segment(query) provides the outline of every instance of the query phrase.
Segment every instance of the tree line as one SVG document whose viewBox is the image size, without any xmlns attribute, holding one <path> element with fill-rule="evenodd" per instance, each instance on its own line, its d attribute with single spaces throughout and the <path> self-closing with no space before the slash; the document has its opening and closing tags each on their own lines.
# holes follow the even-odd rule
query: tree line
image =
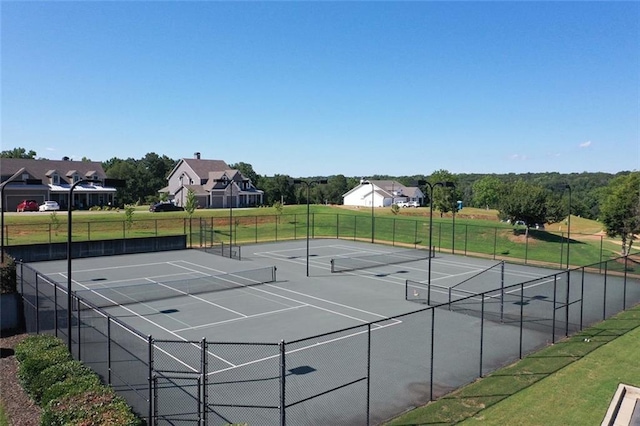
<svg viewBox="0 0 640 426">
<path fill-rule="evenodd" d="M 434 207 L 442 214 L 456 210 L 459 202 L 466 206 L 498 210 L 500 219 L 513 221 L 521 220 L 528 224 L 557 222 L 567 217 L 570 203 L 572 215 L 602 221 L 609 235 L 623 237 L 623 252 L 630 248 L 636 234 L 640 233 L 640 172 L 623 171 L 615 174 L 596 172 L 562 174 L 555 172 L 515 174 L 453 174 L 446 170 L 437 170 L 429 175 L 398 176 L 378 175 L 363 177 L 348 177 L 344 175 L 295 177 L 283 174 L 268 176 L 258 174 L 251 164 L 240 162 L 228 166 L 238 170 L 258 188 L 264 191 L 264 205 L 286 204 L 343 204 L 342 196 L 358 184 L 362 178 L 373 180 L 395 180 L 406 186 L 419 186 L 425 194 L 427 203 L 433 202 Z M 108 177 L 126 180 L 127 186 L 118 190 L 117 198 L 121 204 L 149 204 L 158 200 L 161 196 L 159 190 L 166 186 L 168 175 L 178 161 L 152 152 L 139 159 L 114 157 L 101 163 Z M 38 158 L 35 151 L 21 148 L 0 152 L 0 158 Z M 296 179 L 316 182 L 327 180 L 324 184 L 301 185 L 294 183 Z M 455 186 L 449 187 L 437 186 L 437 182 L 452 182 Z M 430 191 L 425 181 L 433 185 L 433 200 L 429 200 Z"/>
</svg>

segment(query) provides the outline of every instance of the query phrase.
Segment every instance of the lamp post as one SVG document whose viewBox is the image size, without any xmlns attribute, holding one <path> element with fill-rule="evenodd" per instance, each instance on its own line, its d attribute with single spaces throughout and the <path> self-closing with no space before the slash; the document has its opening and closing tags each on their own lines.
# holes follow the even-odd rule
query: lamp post
<svg viewBox="0 0 640 426">
<path fill-rule="evenodd" d="M 571 215 L 571 192 L 572 192 L 570 184 L 566 184 L 564 188 L 568 190 L 569 196 L 568 207 L 567 240 L 567 269 L 571 268 L 570 267 L 570 237 Z"/>
<path fill-rule="evenodd" d="M 455 183 L 447 181 L 445 182 L 437 182 L 433 184 L 426 182 L 423 183 L 429 188 L 429 203 L 430 207 L 429 218 L 429 241 L 428 264 L 428 290 L 427 303 L 430 304 L 430 292 L 431 270 L 432 246 L 432 230 L 433 208 L 433 193 L 434 187 L 438 186 L 447 187 L 455 187 Z"/>
<path fill-rule="evenodd" d="M 366 185 L 371 185 L 371 243 L 374 243 L 375 227 L 374 206 L 374 184 L 370 181 L 362 181 L 361 184 Z"/>
<path fill-rule="evenodd" d="M 21 176 L 25 169 L 26 168 L 20 168 L 20 169 L 0 185 L 0 248 L 0 264 L 4 264 L 4 215 L 5 205 L 4 190 L 7 184 L 11 182 L 16 181 L 17 177 Z"/>
<path fill-rule="evenodd" d="M 99 183 L 103 181 L 93 179 L 81 179 L 71 185 L 69 192 L 68 203 L 68 211 L 67 246 L 67 333 L 68 349 L 71 354 L 72 352 L 72 342 L 71 338 L 72 332 L 72 316 L 71 312 L 72 306 L 72 219 L 73 193 L 74 189 L 81 183 Z M 120 187 L 124 187 L 126 181 L 118 179 L 104 179 L 104 186 Z"/>
<path fill-rule="evenodd" d="M 310 188 L 311 184 L 326 184 L 328 180 L 317 180 L 307 181 L 299 179 L 294 179 L 294 184 L 305 184 L 306 186 L 307 215 L 306 224 L 306 276 L 309 277 L 309 250 L 310 228 Z"/>
</svg>

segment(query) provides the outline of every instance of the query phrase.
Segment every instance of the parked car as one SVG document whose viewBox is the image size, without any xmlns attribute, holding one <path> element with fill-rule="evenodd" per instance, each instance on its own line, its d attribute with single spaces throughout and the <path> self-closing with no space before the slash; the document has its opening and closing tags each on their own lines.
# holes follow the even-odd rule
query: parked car
<svg viewBox="0 0 640 426">
<path fill-rule="evenodd" d="M 419 203 L 416 201 L 400 201 L 397 203 L 398 207 L 404 207 L 402 208 L 408 207 L 412 207 L 416 208 L 419 207 Z"/>
<path fill-rule="evenodd" d="M 56 211 L 60 210 L 60 208 L 59 204 L 55 201 L 46 201 L 41 205 L 39 206 L 39 210 L 40 212 L 51 211 Z"/>
<path fill-rule="evenodd" d="M 17 208 L 17 212 L 39 211 L 38 210 L 39 207 L 38 204 L 35 200 L 23 200 L 18 204 Z"/>
<path fill-rule="evenodd" d="M 184 208 L 175 204 L 171 202 L 159 202 L 150 206 L 149 211 L 152 212 L 157 212 L 178 211 L 184 211 Z"/>
</svg>

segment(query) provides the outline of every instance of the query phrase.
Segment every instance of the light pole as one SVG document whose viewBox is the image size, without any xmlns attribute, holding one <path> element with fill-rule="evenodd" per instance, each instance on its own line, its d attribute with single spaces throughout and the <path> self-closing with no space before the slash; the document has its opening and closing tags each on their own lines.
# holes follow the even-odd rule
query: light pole
<svg viewBox="0 0 640 426">
<path fill-rule="evenodd" d="M 16 180 L 25 170 L 25 168 L 20 168 L 20 169 L 0 185 L 0 248 L 0 264 L 4 264 L 4 215 L 5 205 L 4 190 L 7 184 Z"/>
<path fill-rule="evenodd" d="M 72 306 L 72 221 L 73 193 L 74 189 L 81 183 L 99 183 L 103 181 L 92 179 L 81 179 L 71 185 L 68 198 L 68 211 L 67 248 L 67 333 L 68 349 L 71 354 L 72 352 L 72 312 L 71 314 Z M 121 187 L 125 187 L 125 181 L 118 179 L 105 179 L 103 186 Z"/>
<path fill-rule="evenodd" d="M 374 184 L 370 181 L 362 181 L 361 184 L 366 185 L 371 185 L 371 243 L 374 243 L 375 227 L 374 206 Z"/>
<path fill-rule="evenodd" d="M 569 194 L 568 211 L 567 243 L 567 269 L 571 268 L 570 267 L 570 237 L 571 215 L 571 198 L 572 200 L 571 193 L 571 187 L 569 184 L 565 184 L 565 189 L 567 189 Z"/>
<path fill-rule="evenodd" d="M 447 181 L 445 182 L 437 182 L 433 184 L 426 182 L 423 183 L 429 188 L 429 203 L 430 207 L 429 216 L 429 239 L 428 262 L 428 292 L 427 303 L 430 304 L 430 292 L 431 270 L 432 246 L 432 230 L 433 208 L 433 191 L 434 187 L 438 186 L 447 187 L 455 187 L 455 183 Z"/>
<path fill-rule="evenodd" d="M 306 232 L 306 276 L 309 277 L 309 249 L 310 227 L 310 188 L 311 184 L 326 184 L 328 180 L 317 180 L 307 181 L 299 179 L 294 179 L 294 184 L 305 184 L 307 192 L 306 196 L 307 206 Z"/>
</svg>

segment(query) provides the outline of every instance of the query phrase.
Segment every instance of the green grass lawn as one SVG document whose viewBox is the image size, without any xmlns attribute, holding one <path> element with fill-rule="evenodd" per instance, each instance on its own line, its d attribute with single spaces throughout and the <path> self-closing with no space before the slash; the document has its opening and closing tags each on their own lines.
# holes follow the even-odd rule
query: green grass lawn
<svg viewBox="0 0 640 426">
<path fill-rule="evenodd" d="M 638 361 L 638 342 L 640 338 L 640 306 L 637 306 L 574 336 L 526 357 L 512 365 L 501 369 L 436 401 L 414 410 L 389 422 L 388 425 L 440 425 L 459 424 L 470 425 L 478 423 L 490 425 L 599 425 L 603 419 L 619 383 L 640 386 L 640 367 Z"/>
<path fill-rule="evenodd" d="M 0 426 L 8 426 L 9 424 L 7 417 L 4 411 L 4 408 L 1 404 L 0 406 Z"/>
</svg>

